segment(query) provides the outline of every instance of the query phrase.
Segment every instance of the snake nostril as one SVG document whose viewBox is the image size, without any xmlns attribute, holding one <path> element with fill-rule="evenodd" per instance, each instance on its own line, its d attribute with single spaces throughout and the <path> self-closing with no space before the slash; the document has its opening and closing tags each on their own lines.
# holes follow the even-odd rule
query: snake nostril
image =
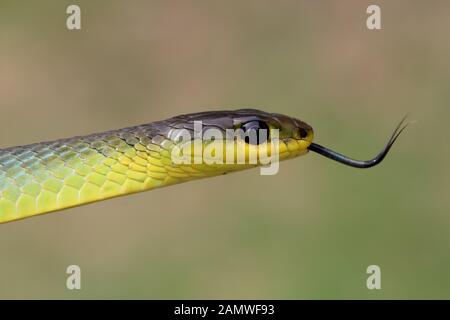
<svg viewBox="0 0 450 320">
<path fill-rule="evenodd" d="M 308 132 L 304 128 L 298 127 L 295 129 L 294 136 L 299 139 L 304 139 L 308 136 Z"/>
<path fill-rule="evenodd" d="M 302 128 L 300 128 L 300 134 L 301 138 L 305 138 L 309 135 L 308 134 L 307 130 L 306 130 Z"/>
</svg>

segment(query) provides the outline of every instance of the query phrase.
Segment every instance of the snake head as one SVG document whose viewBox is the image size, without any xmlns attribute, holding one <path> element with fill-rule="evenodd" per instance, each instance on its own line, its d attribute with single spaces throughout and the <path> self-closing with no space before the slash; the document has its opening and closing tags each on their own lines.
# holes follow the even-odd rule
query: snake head
<svg viewBox="0 0 450 320">
<path fill-rule="evenodd" d="M 256 158 L 255 165 L 262 164 L 259 160 L 263 155 L 285 159 L 294 157 L 306 153 L 313 138 L 313 129 L 303 121 L 281 114 L 269 113 L 254 109 L 239 109 L 241 110 L 205 112 L 183 115 L 167 120 L 167 124 L 172 128 L 166 135 L 175 143 L 182 144 L 184 149 L 190 151 L 191 160 L 197 156 L 192 156 L 195 144 L 202 145 L 196 150 L 202 150 L 201 156 L 205 158 L 205 149 L 211 159 L 217 156 L 218 152 L 226 164 L 250 164 L 252 158 Z M 238 150 L 243 150 L 244 163 L 240 163 L 238 157 Z M 211 144 L 215 144 L 215 152 L 211 153 Z M 218 142 L 222 146 L 217 146 Z M 223 149 L 217 152 L 219 148 Z"/>
</svg>

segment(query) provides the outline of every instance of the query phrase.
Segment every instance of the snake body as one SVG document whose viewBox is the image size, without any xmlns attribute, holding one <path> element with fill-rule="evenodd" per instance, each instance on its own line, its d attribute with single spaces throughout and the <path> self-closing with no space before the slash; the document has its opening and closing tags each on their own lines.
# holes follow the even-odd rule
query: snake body
<svg viewBox="0 0 450 320">
<path fill-rule="evenodd" d="M 181 130 L 193 131 L 194 121 L 201 121 L 206 128 L 212 127 L 221 131 L 241 127 L 245 123 L 257 121 L 266 123 L 268 127 L 279 129 L 280 137 L 279 159 L 291 158 L 305 153 L 312 140 L 313 132 L 310 126 L 300 120 L 286 116 L 250 109 L 231 111 L 218 111 L 197 113 L 179 116 L 165 120 L 106 132 L 21 146 L 0 149 L 0 223 L 2 223 L 128 194 L 188 181 L 195 179 L 217 175 L 257 166 L 261 164 L 212 164 L 175 164 L 171 157 L 172 148 L 177 144 L 176 135 Z M 246 157 L 253 152 L 258 152 L 259 145 L 246 145 Z M 299 136 L 299 129 L 304 134 Z"/>
</svg>

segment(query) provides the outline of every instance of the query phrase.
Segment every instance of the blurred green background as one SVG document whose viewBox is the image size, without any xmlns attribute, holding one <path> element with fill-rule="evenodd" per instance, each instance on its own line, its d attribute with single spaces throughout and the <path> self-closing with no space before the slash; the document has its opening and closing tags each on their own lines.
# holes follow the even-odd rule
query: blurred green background
<svg viewBox="0 0 450 320">
<path fill-rule="evenodd" d="M 399 140 L 383 164 L 367 171 L 352 169 L 313 154 L 282 163 L 279 174 L 260 177 L 258 169 L 174 186 L 11 223 L 0 225 L 0 298 L 187 298 L 324 299 L 450 298 L 450 201 L 448 129 L 450 110 L 450 2 L 446 1 L 191 1 L 43 1 L 36 2 L 0 0 L 0 146 L 5 147 L 119 128 L 153 121 L 195 111 L 250 107 L 296 116 L 314 127 L 317 141 L 356 158 L 368 158 L 381 149 L 398 121 L 408 111 L 416 121 Z M 67 265 L 78 264 L 82 271 L 82 291 L 69 291 L 65 287 Z M 82 31 L 66 30 L 67 5 L 78 4 L 82 11 Z M 369 31 L 366 27 L 367 5 L 380 4 L 383 30 Z M 382 267 L 382 290 L 366 289 L 366 268 L 373 263 Z"/>
</svg>

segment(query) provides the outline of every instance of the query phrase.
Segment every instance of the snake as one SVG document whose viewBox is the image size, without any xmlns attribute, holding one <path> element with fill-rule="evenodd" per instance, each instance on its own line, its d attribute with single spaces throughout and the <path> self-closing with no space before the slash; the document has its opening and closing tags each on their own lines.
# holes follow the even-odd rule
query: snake
<svg viewBox="0 0 450 320">
<path fill-rule="evenodd" d="M 373 159 L 361 161 L 350 158 L 313 142 L 314 132 L 311 126 L 296 118 L 281 114 L 266 112 L 253 109 L 200 112 L 176 116 L 168 119 L 120 129 L 87 135 L 0 149 L 0 224 L 46 213 L 62 210 L 102 200 L 203 178 L 217 176 L 233 172 L 265 165 L 259 156 L 255 162 L 248 161 L 251 157 L 262 153 L 263 147 L 268 154 L 277 156 L 277 161 L 295 158 L 311 151 L 351 167 L 362 168 L 373 167 L 382 161 L 400 134 L 406 127 L 403 119 L 396 128 L 385 147 Z M 201 148 L 206 148 L 212 141 L 231 142 L 232 148 L 242 147 L 244 161 L 238 163 L 234 154 L 227 163 L 175 161 L 173 154 L 176 147 L 180 153 L 181 139 L 185 133 L 192 133 L 191 137 L 183 141 L 184 145 L 191 143 L 190 148 L 198 142 Z M 224 136 L 207 141 L 195 133 L 195 124 L 201 122 L 203 132 L 212 128 Z M 248 133 L 266 132 L 265 138 L 257 139 L 248 139 Z M 238 130 L 243 134 L 230 137 L 225 134 L 229 130 Z M 269 148 L 275 140 L 278 148 Z M 274 130 L 278 133 L 276 139 L 271 135 Z M 191 158 L 195 156 L 185 152 Z"/>
</svg>

